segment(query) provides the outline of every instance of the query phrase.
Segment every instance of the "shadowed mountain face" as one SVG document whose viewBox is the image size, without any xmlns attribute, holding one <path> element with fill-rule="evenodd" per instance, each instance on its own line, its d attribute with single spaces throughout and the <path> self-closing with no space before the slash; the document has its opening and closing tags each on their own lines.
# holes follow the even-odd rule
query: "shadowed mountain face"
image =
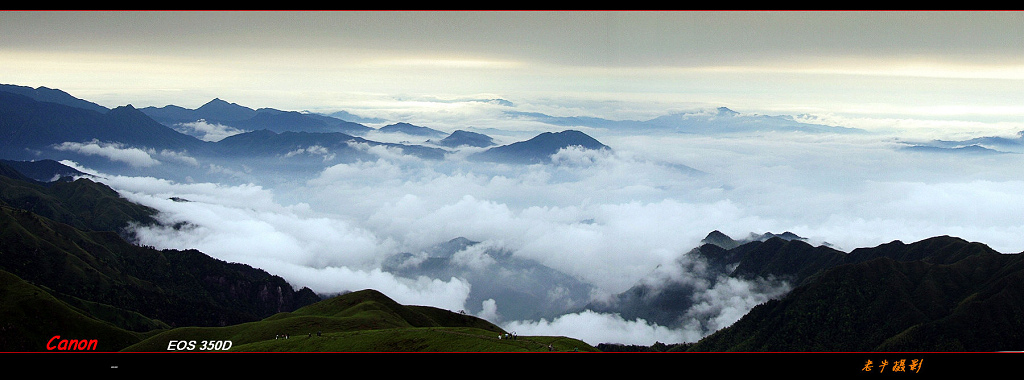
<svg viewBox="0 0 1024 380">
<path fill-rule="evenodd" d="M 703 245 L 681 256 L 672 267 L 662 267 L 610 301 L 590 304 L 586 309 L 619 314 L 625 319 L 639 318 L 674 328 L 697 329 L 709 335 L 692 348 L 699 351 L 883 351 L 1016 350 L 1024 346 L 1024 334 L 1006 334 L 1024 327 L 1018 316 L 1024 309 L 1024 298 L 1014 297 L 1023 293 L 1024 262 L 1019 255 L 1002 255 L 985 245 L 943 235 L 909 244 L 898 241 L 844 253 L 824 245 L 815 247 L 792 233 L 753 235 L 744 243 L 715 230 L 703 240 Z M 733 324 L 719 325 L 725 313 L 709 313 L 716 303 L 707 295 L 737 297 L 760 301 L 749 305 L 748 313 Z M 745 291 L 729 293 L 725 289 Z"/>
<path fill-rule="evenodd" d="M 528 140 L 492 148 L 470 156 L 471 159 L 486 161 L 528 164 L 550 162 L 551 157 L 563 148 L 576 147 L 594 150 L 611 149 L 583 132 L 572 130 L 567 130 L 560 132 L 544 132 Z"/>
<path fill-rule="evenodd" d="M 77 98 L 61 90 L 44 87 L 30 88 L 32 87 L 3 84 L 0 84 L 0 92 L 9 92 L 28 97 L 37 101 L 54 103 L 94 111 L 100 113 L 106 113 L 109 109 L 98 104 Z"/>
<path fill-rule="evenodd" d="M 280 133 L 285 132 L 304 132 L 362 134 L 373 129 L 364 125 L 335 118 L 330 116 L 291 111 L 283 111 L 270 108 L 254 109 L 225 101 L 217 98 L 194 110 L 172 105 L 161 107 L 147 107 L 140 110 L 162 124 L 173 127 L 179 124 L 201 121 L 208 123 L 231 127 L 240 131 L 254 131 L 264 129 Z"/>
<path fill-rule="evenodd" d="M 431 138 L 440 138 L 446 136 L 447 134 L 441 131 L 425 127 L 413 125 L 408 123 L 401 122 L 381 127 L 377 130 L 378 132 L 389 133 L 400 133 L 413 136 L 417 136 Z"/>
<path fill-rule="evenodd" d="M 132 244 L 114 232 L 129 223 L 152 224 L 155 210 L 128 202 L 107 186 L 82 178 L 73 182 L 35 183 L 4 176 L 0 180 L 0 248 L 0 269 L 42 288 L 61 301 L 78 308 L 92 318 L 104 320 L 125 329 L 144 331 L 159 325 L 178 325 L 217 326 L 251 321 L 318 301 L 319 297 L 307 288 L 297 291 L 281 278 L 243 264 L 228 264 L 197 251 L 157 250 Z"/>
<path fill-rule="evenodd" d="M 452 148 L 463 146 L 478 147 L 482 148 L 495 145 L 491 137 L 483 134 L 461 130 L 457 130 L 436 143 L 439 145 Z"/>
<path fill-rule="evenodd" d="M 619 314 L 626 319 L 639 318 L 673 328 L 699 328 L 707 334 L 718 327 L 710 324 L 712 320 L 721 318 L 721 309 L 715 313 L 699 310 L 706 296 L 721 296 L 729 287 L 744 288 L 743 292 L 729 295 L 747 299 L 746 303 L 778 296 L 818 271 L 841 262 L 846 253 L 824 246 L 812 246 L 796 235 L 788 232 L 781 234 L 751 234 L 748 238 L 738 241 L 718 231 L 713 231 L 702 241 L 702 245 L 679 257 L 671 267 L 660 267 L 633 287 L 609 300 L 589 304 L 586 308 L 594 311 Z"/>
<path fill-rule="evenodd" d="M 44 159 L 36 161 L 22 161 L 0 160 L 0 164 L 6 165 L 26 177 L 36 181 L 45 182 L 49 182 L 66 177 L 85 175 L 82 172 L 53 160 Z"/>
<path fill-rule="evenodd" d="M 985 245 L 947 236 L 942 236 L 907 244 L 897 241 L 872 248 L 860 248 L 847 255 L 836 265 L 831 265 L 806 278 L 800 285 L 783 297 L 757 306 L 735 324 L 703 339 L 690 349 L 696 351 L 981 351 L 1020 350 L 1024 345 L 1024 322 L 1019 317 L 1024 310 L 1024 262 L 1019 254 L 1000 254 Z"/>
<path fill-rule="evenodd" d="M 39 215 L 83 230 L 116 232 L 127 238 L 129 223 L 144 225 L 155 223 L 156 210 L 125 201 L 117 192 L 104 185 L 85 178 L 47 183 L 33 180 L 21 175 L 4 163 L 0 164 L 0 204 L 32 212 Z"/>
<path fill-rule="evenodd" d="M 21 95 L 0 91 L 0 132 L 5 138 L 0 141 L 0 154 L 9 159 L 37 159 L 33 151 L 52 151 L 52 146 L 68 142 L 81 143 L 93 141 L 107 141 L 157 149 L 198 149 L 204 143 L 190 136 L 186 136 L 152 120 L 142 113 L 130 106 L 119 107 L 105 113 L 54 103 L 37 101 Z"/>
</svg>

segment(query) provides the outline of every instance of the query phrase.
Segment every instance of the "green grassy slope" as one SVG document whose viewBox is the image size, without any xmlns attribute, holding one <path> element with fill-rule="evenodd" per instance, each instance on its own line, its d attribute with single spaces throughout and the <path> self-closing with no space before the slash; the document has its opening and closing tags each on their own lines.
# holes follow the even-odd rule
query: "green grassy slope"
<svg viewBox="0 0 1024 380">
<path fill-rule="evenodd" d="M 231 351 L 242 352 L 504 352 L 547 351 L 551 349 L 559 351 L 598 351 L 582 341 L 563 337 L 517 337 L 511 340 L 501 328 L 479 318 L 432 307 L 401 305 L 375 290 L 363 290 L 331 298 L 290 312 L 280 313 L 260 321 L 224 327 L 179 328 L 160 333 L 124 350 L 130 352 L 166 352 L 171 341 L 197 341 L 197 346 L 204 341 L 231 341 Z"/>
<path fill-rule="evenodd" d="M 55 298 L 46 291 L 27 282 L 8 272 L 0 270 L 0 313 L 3 317 L 0 321 L 0 351 L 45 351 L 47 343 L 51 338 L 58 335 L 63 339 L 96 339 L 98 343 L 96 351 L 116 351 L 123 347 L 139 342 L 143 338 L 143 334 L 128 331 L 91 317 L 86 313 Z"/>
</svg>

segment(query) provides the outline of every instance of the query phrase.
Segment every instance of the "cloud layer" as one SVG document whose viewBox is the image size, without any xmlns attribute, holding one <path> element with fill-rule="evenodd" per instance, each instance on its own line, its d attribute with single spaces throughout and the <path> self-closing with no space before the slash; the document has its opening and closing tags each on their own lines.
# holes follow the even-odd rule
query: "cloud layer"
<svg viewBox="0 0 1024 380">
<path fill-rule="evenodd" d="M 677 260 L 714 229 L 733 236 L 790 230 L 815 242 L 827 242 L 846 250 L 898 240 L 911 241 L 946 234 L 983 242 L 1005 253 L 1022 251 L 1024 182 L 1015 155 L 961 156 L 907 152 L 886 137 L 768 133 L 757 136 L 595 136 L 614 149 L 611 153 L 567 149 L 556 154 L 551 165 L 512 165 L 466 162 L 456 153 L 441 161 L 423 160 L 393 148 L 360 146 L 375 158 L 351 162 L 324 161 L 311 176 L 244 184 L 180 183 L 157 178 L 108 175 L 102 180 L 132 200 L 157 208 L 168 227 L 138 228 L 143 243 L 163 248 L 195 248 L 221 259 L 254 265 L 322 293 L 375 288 L 402 302 L 433 305 L 454 310 L 470 307 L 498 319 L 504 305 L 493 300 L 482 305 L 465 305 L 472 283 L 460 278 L 402 278 L 380 270 L 381 261 L 400 252 L 417 252 L 459 236 L 506 250 L 597 285 L 595 299 L 622 291 Z M 545 320 L 505 322 L 507 328 L 526 333 L 578 336 L 591 343 L 610 342 L 644 344 L 693 340 L 733 322 L 755 305 L 781 293 L 771 284 L 721 279 L 699 292 L 689 313 L 693 325 L 659 326 L 644 320 L 625 320 L 619 316 L 585 312 Z M 161 154 L 95 143 L 76 149 L 130 153 L 141 163 Z M 223 162 L 224 171 L 245 170 L 249 178 L 272 178 L 275 173 L 241 163 Z M 458 259 L 467 266 L 488 264 L 468 250 Z M 334 152 L 315 147 L 294 154 L 325 156 Z"/>
</svg>

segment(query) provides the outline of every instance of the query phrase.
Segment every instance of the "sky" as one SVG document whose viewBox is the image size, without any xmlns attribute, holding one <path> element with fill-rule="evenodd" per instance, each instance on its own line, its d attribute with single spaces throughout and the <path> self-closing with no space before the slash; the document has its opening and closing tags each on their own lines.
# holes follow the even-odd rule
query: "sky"
<svg viewBox="0 0 1024 380">
<path fill-rule="evenodd" d="M 416 110 L 457 112 L 450 103 L 436 101 L 486 96 L 565 113 L 625 119 L 659 116 L 667 107 L 727 106 L 740 111 L 780 114 L 808 113 L 838 117 L 882 119 L 947 120 L 968 117 L 993 121 L 1017 120 L 1022 113 L 1020 83 L 1024 78 L 1024 12 L 922 12 L 648 11 L 536 12 L 528 11 L 439 12 L 423 11 L 399 12 L 228 12 L 5 12 L 0 15 L 0 63 L 5 83 L 59 88 L 109 107 L 132 104 L 138 107 L 174 104 L 193 109 L 216 97 L 249 106 L 296 110 L 390 110 L 412 116 Z"/>
<path fill-rule="evenodd" d="M 155 151 L 108 142 L 66 142 L 56 148 L 105 157 L 125 170 L 106 174 L 105 182 L 133 201 L 157 208 L 167 223 L 189 222 L 190 229 L 139 228 L 142 243 L 160 248 L 195 248 L 220 259 L 251 264 L 323 293 L 374 287 L 399 301 L 500 316 L 503 304 L 465 305 L 472 284 L 462 279 L 400 278 L 380 270 L 380 262 L 391 254 L 416 251 L 460 236 L 504 249 L 595 284 L 605 295 L 620 292 L 676 260 L 716 228 L 738 239 L 752 232 L 790 232 L 846 250 L 946 234 L 986 243 L 1003 253 L 1024 252 L 1024 178 L 1016 155 L 953 156 L 912 154 L 899 149 L 901 140 L 1014 135 L 1024 129 L 1024 12 L 361 12 L 0 12 L 0 83 L 57 88 L 108 107 L 177 105 L 194 109 L 216 97 L 253 108 L 346 112 L 451 131 L 468 126 L 529 131 L 564 128 L 502 117 L 506 110 L 639 121 L 677 112 L 726 106 L 744 115 L 798 115 L 803 120 L 876 132 L 866 135 L 764 133 L 741 136 L 612 134 L 586 129 L 613 152 L 562 150 L 553 164 L 512 167 L 463 164 L 464 151 L 434 163 L 391 149 L 359 145 L 376 159 L 344 163 L 321 148 L 309 147 L 281 159 L 309 158 L 322 168 L 305 177 L 262 176 L 258 163 L 216 164 L 183 152 Z M 708 332 L 593 313 L 579 313 L 541 321 L 501 321 L 521 333 L 577 336 L 593 344 L 611 341 L 636 344 L 691 341 Z M 742 281 L 724 282 L 700 294 L 700 313 L 725 326 L 771 294 Z M 224 181 L 173 181 L 153 174 L 173 165 Z M 505 99 L 511 106 L 479 100 Z"/>
</svg>

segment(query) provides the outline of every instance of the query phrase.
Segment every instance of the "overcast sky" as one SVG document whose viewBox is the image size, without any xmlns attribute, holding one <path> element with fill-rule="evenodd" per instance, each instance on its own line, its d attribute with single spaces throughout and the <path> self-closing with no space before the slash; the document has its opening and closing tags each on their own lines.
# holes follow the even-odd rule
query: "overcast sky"
<svg viewBox="0 0 1024 380">
<path fill-rule="evenodd" d="M 933 117 L 1020 118 L 1023 93 L 1019 91 L 1024 72 L 1024 12 L 428 12 L 5 12 L 0 15 L 0 83 L 59 88 L 110 107 L 131 103 L 137 107 L 173 104 L 194 108 L 216 97 L 252 107 L 319 110 L 373 108 L 398 98 L 495 96 L 523 104 L 545 100 L 620 101 L 652 105 L 650 110 L 631 109 L 653 115 L 669 105 L 701 104 L 757 112 Z M 635 116 L 621 112 L 596 116 L 625 118 Z"/>
<path fill-rule="evenodd" d="M 502 98 L 518 109 L 555 115 L 642 119 L 697 107 L 728 107 L 742 113 L 807 114 L 809 119 L 835 125 L 946 137 L 1012 135 L 1024 129 L 1024 13 L 1012 12 L 75 12 L 1 12 L 0 17 L 0 83 L 57 88 L 108 107 L 177 105 L 194 109 L 216 97 L 254 108 L 327 111 L 342 110 L 450 131 L 461 125 L 502 128 L 524 121 L 495 118 L 509 106 L 458 100 Z M 181 162 L 190 170 L 243 178 L 242 183 L 177 183 L 153 177 L 115 176 L 105 181 L 134 201 L 155 207 L 172 223 L 188 221 L 195 229 L 142 228 L 137 232 L 145 244 L 163 248 L 196 248 L 220 259 L 249 263 L 321 292 L 377 288 L 400 301 L 463 309 L 470 286 L 464 279 L 401 279 L 380 271 L 378 263 L 386 255 L 420 249 L 460 236 L 504 246 L 517 254 L 586 280 L 611 293 L 623 291 L 657 267 L 679 257 L 715 228 L 739 238 L 751 232 L 791 232 L 846 249 L 948 234 L 989 244 L 1001 252 L 1021 252 L 1024 181 L 1017 155 L 924 155 L 902 151 L 890 136 L 768 134 L 745 136 L 594 136 L 614 148 L 614 153 L 563 151 L 557 164 L 523 167 L 461 166 L 459 157 L 431 163 L 390 149 L 362 147 L 380 159 L 345 164 L 325 154 L 318 174 L 287 185 L 246 175 L 252 168 L 221 166 L 181 152 L 158 152 L 99 142 L 68 142 L 58 148 L 108 156 L 133 168 L 157 168 Z M 681 339 L 676 332 L 612 316 L 574 314 L 555 321 L 516 325 L 515 330 L 565 335 L 609 333 L 636 340 L 592 339 L 647 344 Z M 582 319 L 628 324 L 630 329 L 591 329 L 575 333 Z M 744 302 L 721 310 L 737 317 L 762 298 L 719 297 Z M 678 165 L 691 166 L 709 175 L 693 177 Z M 193 202 L 171 202 L 173 195 Z"/>
</svg>

